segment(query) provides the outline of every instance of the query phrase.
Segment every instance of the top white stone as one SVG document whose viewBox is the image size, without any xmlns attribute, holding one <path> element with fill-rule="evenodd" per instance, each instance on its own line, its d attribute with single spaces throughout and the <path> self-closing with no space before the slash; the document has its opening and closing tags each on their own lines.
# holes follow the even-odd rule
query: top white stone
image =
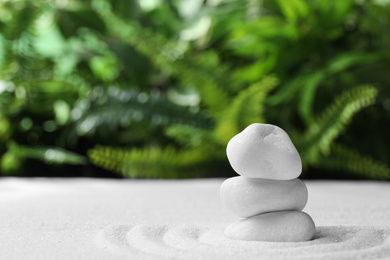
<svg viewBox="0 0 390 260">
<path fill-rule="evenodd" d="M 298 177 L 301 173 L 302 169 L 302 165 L 300 156 L 288 135 L 284 130 L 275 125 L 255 123 L 250 125 L 230 140 L 227 146 L 227 156 L 232 167 L 236 172 L 242 176 L 250 178 L 258 178 L 278 180 L 290 180 Z"/>
</svg>

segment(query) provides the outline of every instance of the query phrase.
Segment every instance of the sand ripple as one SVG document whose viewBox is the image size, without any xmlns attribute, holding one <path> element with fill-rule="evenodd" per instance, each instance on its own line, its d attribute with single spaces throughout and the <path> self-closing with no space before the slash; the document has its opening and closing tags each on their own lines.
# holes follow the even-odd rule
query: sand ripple
<svg viewBox="0 0 390 260">
<path fill-rule="evenodd" d="M 130 259 L 137 257 L 144 259 L 223 259 L 367 259 L 390 258 L 390 229 L 375 227 L 352 227 L 344 226 L 340 227 L 332 226 L 317 227 L 316 237 L 312 241 L 296 243 L 283 243 L 240 241 L 229 239 L 223 235 L 224 226 L 210 227 L 190 225 L 177 226 L 155 225 L 141 225 L 135 226 L 125 225 L 107 226 L 100 232 L 97 238 L 98 245 L 114 254 L 126 256 Z"/>
</svg>

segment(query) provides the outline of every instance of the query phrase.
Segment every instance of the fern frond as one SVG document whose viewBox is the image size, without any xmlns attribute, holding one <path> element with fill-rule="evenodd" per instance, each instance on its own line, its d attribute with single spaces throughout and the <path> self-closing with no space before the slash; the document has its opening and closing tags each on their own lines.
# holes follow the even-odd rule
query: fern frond
<svg viewBox="0 0 390 260">
<path fill-rule="evenodd" d="M 105 103 L 101 105 L 98 100 L 87 109 L 85 109 L 84 114 L 81 118 L 77 120 L 76 125 L 79 134 L 84 135 L 94 132 L 96 128 L 104 125 L 116 129 L 120 126 L 126 126 L 133 122 L 145 121 L 155 125 L 163 125 L 178 124 L 189 125 L 201 128 L 210 129 L 215 125 L 211 119 L 200 113 L 196 113 L 190 112 L 187 108 L 173 104 L 162 97 L 150 95 L 134 90 L 124 90 L 114 89 L 113 93 Z"/>
<path fill-rule="evenodd" d="M 111 12 L 110 3 L 99 1 L 95 1 L 95 9 L 106 24 L 110 24 L 110 28 L 115 35 L 141 53 L 151 58 L 155 65 L 179 79 L 183 85 L 195 85 L 200 91 L 202 96 L 202 100 L 211 112 L 217 115 L 221 109 L 228 105 L 229 101 L 229 94 L 226 90 L 226 86 L 229 82 L 226 77 L 227 68 L 219 63 L 217 56 L 214 52 L 209 51 L 198 54 L 188 51 L 189 46 L 185 43 L 181 41 L 172 41 L 152 30 L 144 27 L 141 27 L 137 24 L 123 21 Z"/>
<path fill-rule="evenodd" d="M 297 93 L 305 84 L 307 77 L 307 75 L 300 75 L 290 81 L 282 83 L 281 84 L 275 91 L 275 93 L 267 99 L 267 103 L 271 106 L 276 106 L 284 102 L 286 102 L 292 100 Z"/>
<path fill-rule="evenodd" d="M 218 145 L 217 141 L 211 131 L 206 129 L 203 129 L 187 125 L 174 125 L 168 126 L 165 130 L 165 135 L 172 138 L 184 147 L 188 147 L 193 148 L 205 143 Z"/>
<path fill-rule="evenodd" d="M 315 122 L 310 125 L 308 129 L 304 134 L 301 140 L 298 140 L 298 149 L 305 161 L 310 162 L 316 161 L 320 153 L 326 154 L 330 154 L 330 146 L 335 139 L 342 133 L 355 114 L 364 108 L 374 103 L 377 91 L 373 86 L 365 85 L 344 92 L 338 97 L 335 100 L 332 104 L 328 106 Z"/>
<path fill-rule="evenodd" d="M 331 152 L 329 156 L 325 157 L 321 157 L 317 165 L 325 169 L 330 170 L 338 170 L 347 171 L 351 173 L 365 178 L 376 179 L 390 179 L 390 170 L 389 166 L 384 163 L 374 159 L 368 156 L 362 155 L 354 150 L 339 144 L 334 143 L 331 147 Z"/>
<path fill-rule="evenodd" d="M 270 76 L 257 83 L 253 84 L 246 89 L 241 91 L 238 96 L 234 98 L 230 105 L 223 111 L 222 116 L 216 127 L 215 134 L 224 145 L 235 135 L 244 129 L 244 128 L 253 123 L 258 123 L 265 122 L 264 115 L 264 106 L 265 100 L 268 94 L 277 84 L 277 78 Z"/>
<path fill-rule="evenodd" d="M 383 57 L 383 53 L 365 54 L 367 53 L 348 53 L 337 56 L 331 60 L 329 62 L 324 70 L 319 70 L 316 72 L 307 75 L 306 79 L 303 83 L 300 93 L 300 101 L 298 105 L 298 110 L 304 122 L 308 125 L 314 120 L 313 110 L 313 106 L 316 90 L 320 83 L 325 77 L 326 73 L 333 74 L 342 72 L 349 68 L 357 65 L 376 61 L 382 57 Z"/>
<path fill-rule="evenodd" d="M 206 176 L 211 172 L 207 170 L 207 165 L 215 162 L 209 147 L 199 147 L 195 149 L 185 150 L 178 150 L 171 146 L 163 148 L 142 148 L 124 149 L 109 147 L 97 146 L 87 152 L 92 163 L 103 168 L 119 173 L 126 177 L 133 178 L 184 178 Z"/>
</svg>

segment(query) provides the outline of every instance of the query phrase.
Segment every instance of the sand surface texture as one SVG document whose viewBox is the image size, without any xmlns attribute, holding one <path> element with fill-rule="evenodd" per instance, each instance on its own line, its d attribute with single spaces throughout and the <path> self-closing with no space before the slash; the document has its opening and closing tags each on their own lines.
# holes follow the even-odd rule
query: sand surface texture
<svg viewBox="0 0 390 260">
<path fill-rule="evenodd" d="M 310 197 L 304 211 L 311 215 L 317 226 L 315 239 L 309 242 L 289 243 L 251 242 L 230 240 L 223 235 L 224 227 L 239 219 L 222 206 L 219 196 L 219 188 L 223 180 L 219 179 L 184 180 L 178 181 L 66 179 L 7 179 L 0 179 L 0 259 L 179 259 L 376 259 L 390 259 L 390 183 L 383 182 L 319 181 L 306 181 Z"/>
</svg>

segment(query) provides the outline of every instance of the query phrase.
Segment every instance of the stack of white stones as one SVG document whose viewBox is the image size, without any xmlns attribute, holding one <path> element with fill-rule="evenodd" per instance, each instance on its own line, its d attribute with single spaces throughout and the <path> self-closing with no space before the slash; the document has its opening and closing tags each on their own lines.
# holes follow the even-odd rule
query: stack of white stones
<svg viewBox="0 0 390 260">
<path fill-rule="evenodd" d="M 237 215 L 246 219 L 234 223 L 227 227 L 225 231 L 226 236 L 233 239 L 253 241 L 286 242 L 297 242 L 311 240 L 315 233 L 315 224 L 309 215 L 301 211 L 306 205 L 308 198 L 308 192 L 305 184 L 297 178 L 301 173 L 302 165 L 299 154 L 286 132 L 277 126 L 266 124 L 252 124 L 231 139 L 227 146 L 227 156 L 232 167 L 240 176 L 227 179 L 221 186 L 220 192 L 222 201 L 227 208 Z"/>
</svg>

